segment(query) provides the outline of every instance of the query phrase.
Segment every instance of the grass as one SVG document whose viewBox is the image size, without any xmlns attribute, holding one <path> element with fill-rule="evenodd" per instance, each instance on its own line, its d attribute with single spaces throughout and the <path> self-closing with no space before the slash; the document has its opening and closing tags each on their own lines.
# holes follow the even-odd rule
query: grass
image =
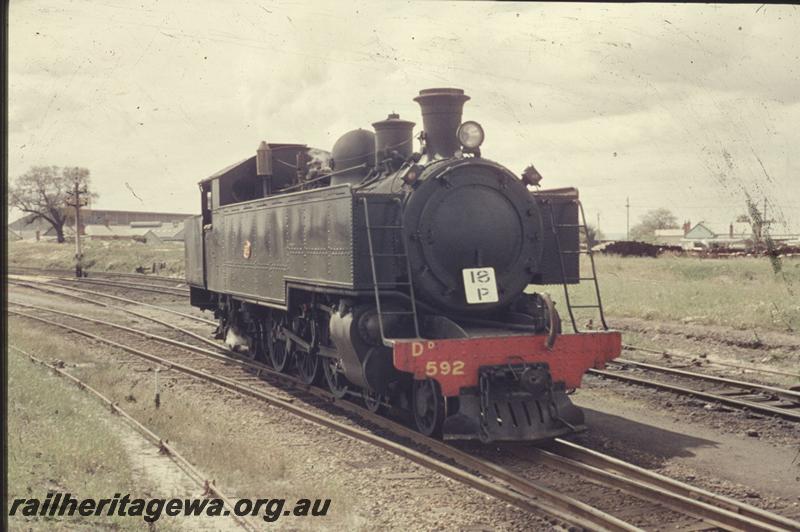
<svg viewBox="0 0 800 532">
<path fill-rule="evenodd" d="M 283 446 L 273 443 L 264 435 L 263 430 L 279 430 L 278 425 L 256 428 L 263 422 L 269 423 L 268 406 L 263 406 L 264 412 L 231 415 L 236 399 L 229 402 L 227 408 L 212 408 L 208 406 L 220 402 L 220 395 L 190 389 L 196 385 L 174 387 L 169 384 L 170 371 L 161 373 L 161 404 L 159 408 L 154 407 L 154 371 L 133 373 L 122 368 L 107 347 L 103 351 L 66 349 L 57 337 L 41 335 L 36 326 L 28 328 L 19 320 L 11 320 L 11 343 L 17 345 L 35 344 L 51 359 L 56 357 L 69 364 L 80 364 L 71 372 L 120 405 L 127 412 L 162 438 L 170 442 L 179 452 L 217 484 L 231 498 L 281 497 L 287 499 L 287 506 L 296 498 L 332 498 L 331 512 L 323 524 L 330 529 L 353 530 L 363 527 L 363 518 L 358 515 L 358 502 L 337 479 L 306 478 Z M 297 520 L 287 518 L 277 521 L 294 529 L 323 525 L 317 519 Z"/>
<path fill-rule="evenodd" d="M 691 257 L 667 256 L 656 258 L 620 257 L 597 255 L 595 259 L 605 311 L 611 317 L 629 317 L 653 320 L 727 326 L 743 330 L 767 330 L 789 332 L 800 332 L 800 257 L 781 258 L 780 271 L 776 273 L 769 258 L 741 257 L 722 259 L 703 259 Z M 593 288 L 589 282 L 570 290 L 574 305 L 594 301 Z M 556 300 L 563 300 L 563 291 L 558 287 L 548 287 Z M 588 264 L 583 264 L 584 274 L 588 274 Z M 563 302 L 560 313 L 565 314 Z"/>
<path fill-rule="evenodd" d="M 597 254 L 596 261 L 604 305 L 609 316 L 730 326 L 739 329 L 797 332 L 800 326 L 800 257 L 779 259 L 780 271 L 776 274 L 775 266 L 768 258 L 740 257 L 721 259 L 703 259 L 691 257 L 665 256 L 658 258 L 617 257 Z M 165 274 L 182 276 L 184 271 L 183 247 L 180 243 L 158 246 L 128 241 L 87 241 L 85 256 L 90 268 L 102 271 L 133 272 L 137 266 L 148 266 L 155 262 L 167 262 Z M 22 241 L 9 243 L 9 266 L 29 266 L 49 268 L 71 268 L 74 250 L 70 244 Z M 589 282 L 571 289 L 574 303 L 594 303 L 593 288 Z M 559 303 L 562 314 L 566 317 L 561 286 L 535 287 L 549 291 Z M 583 323 L 591 317 L 589 312 L 578 312 Z"/>
<path fill-rule="evenodd" d="M 76 498 L 108 498 L 119 492 L 129 493 L 134 497 L 143 497 L 151 489 L 136 478 L 119 433 L 108 423 L 100 422 L 102 418 L 110 418 L 110 413 L 78 388 L 40 366 L 34 365 L 28 358 L 13 350 L 8 351 L 8 505 L 16 498 L 44 498 L 48 491 L 69 492 Z M 12 529 L 56 530 L 95 529 L 142 530 L 143 524 L 140 518 L 115 516 L 69 517 L 24 517 L 18 514 L 9 518 Z M 27 334 L 22 338 L 13 334 L 10 343 L 49 359 L 59 355 L 61 350 L 73 350 L 52 343 L 34 334 Z"/>
<path fill-rule="evenodd" d="M 166 267 L 158 272 L 163 275 L 184 276 L 184 248 L 182 242 L 168 242 L 158 245 L 154 245 L 128 240 L 85 240 L 83 244 L 84 267 L 92 270 L 128 273 L 135 273 L 137 267 L 151 268 L 154 263 L 166 263 Z M 75 249 L 73 243 L 59 243 L 40 241 L 8 241 L 8 262 L 9 266 L 63 269 L 73 269 Z"/>
</svg>

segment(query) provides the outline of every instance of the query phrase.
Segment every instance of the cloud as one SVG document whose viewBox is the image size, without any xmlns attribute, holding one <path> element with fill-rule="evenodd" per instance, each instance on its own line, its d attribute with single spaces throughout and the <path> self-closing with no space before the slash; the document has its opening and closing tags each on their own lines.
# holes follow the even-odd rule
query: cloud
<svg viewBox="0 0 800 532">
<path fill-rule="evenodd" d="M 640 207 L 671 205 L 680 217 L 705 209 L 724 223 L 741 201 L 743 191 L 769 196 L 786 211 L 789 226 L 800 202 L 800 192 L 792 183 L 798 164 L 793 148 L 798 145 L 798 17 L 793 6 L 767 6 L 755 13 L 756 6 L 451 3 L 233 3 L 223 11 L 213 2 L 197 2 L 190 12 L 182 4 L 145 0 L 135 5 L 114 1 L 100 3 L 14 2 L 10 9 L 10 173 L 14 177 L 34 163 L 89 166 L 100 195 L 99 207 L 142 208 L 123 184 L 129 182 L 150 209 L 196 211 L 196 181 L 252 153 L 259 141 L 300 142 L 328 150 L 346 130 L 369 126 L 393 110 L 421 125 L 418 106 L 411 100 L 419 89 L 436 86 L 461 86 L 472 98 L 465 106 L 465 118 L 480 120 L 487 132 L 484 154 L 518 171 L 532 162 L 544 173 L 546 185 L 581 186 L 590 216 L 600 210 L 612 230 L 624 227 L 624 197 Z"/>
</svg>

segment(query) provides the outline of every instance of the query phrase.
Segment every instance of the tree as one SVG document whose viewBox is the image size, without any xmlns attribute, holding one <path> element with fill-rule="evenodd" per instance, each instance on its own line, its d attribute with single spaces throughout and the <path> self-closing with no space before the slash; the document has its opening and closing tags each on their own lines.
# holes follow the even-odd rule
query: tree
<svg viewBox="0 0 800 532">
<path fill-rule="evenodd" d="M 8 201 L 9 205 L 33 216 L 31 220 L 44 219 L 52 225 L 56 232 L 57 241 L 62 244 L 65 240 L 64 235 L 64 226 L 68 220 L 72 219 L 67 203 L 70 194 L 74 189 L 76 181 L 82 190 L 89 190 L 90 173 L 87 168 L 73 167 L 61 168 L 54 166 L 34 166 L 26 173 L 18 177 L 8 193 Z M 89 192 L 87 197 L 96 198 L 96 194 Z"/>
<path fill-rule="evenodd" d="M 580 233 L 580 239 L 581 243 L 586 243 L 587 237 L 588 235 L 588 247 L 593 247 L 606 237 L 601 230 L 597 228 L 590 224 L 586 224 L 586 234 L 582 230 Z"/>
<path fill-rule="evenodd" d="M 631 227 L 630 236 L 632 240 L 651 241 L 655 239 L 655 230 L 662 229 L 671 229 L 680 228 L 677 219 L 672 212 L 664 208 L 661 208 L 649 211 L 641 217 L 639 223 L 632 228 Z"/>
</svg>

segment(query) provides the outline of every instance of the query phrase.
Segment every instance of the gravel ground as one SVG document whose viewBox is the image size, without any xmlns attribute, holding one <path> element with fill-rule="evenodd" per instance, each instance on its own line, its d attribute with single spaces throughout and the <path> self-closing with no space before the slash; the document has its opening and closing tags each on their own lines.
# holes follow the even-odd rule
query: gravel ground
<svg viewBox="0 0 800 532">
<path fill-rule="evenodd" d="M 726 345 L 763 350 L 778 349 L 795 352 L 800 351 L 800 335 L 796 332 L 790 331 L 786 332 L 736 329 L 727 326 L 695 324 L 689 321 L 684 323 L 656 322 L 634 318 L 610 318 L 609 325 L 624 330 L 652 331 L 669 335 L 676 335 L 703 341 L 712 340 Z"/>
<path fill-rule="evenodd" d="M 610 325 L 624 331 L 624 342 L 634 345 L 673 352 L 677 354 L 691 356 L 693 360 L 692 364 L 702 366 L 711 361 L 742 364 L 758 368 L 800 373 L 800 334 L 769 332 L 743 331 L 725 327 L 721 327 L 655 322 L 628 318 L 611 320 Z M 797 378 L 785 377 L 738 371 L 729 368 L 723 369 L 712 369 L 734 377 L 785 386 L 800 385 Z M 630 352 L 625 351 L 623 356 L 630 357 Z"/>
<path fill-rule="evenodd" d="M 797 519 L 800 513 L 800 424 L 771 416 L 734 409 L 693 398 L 587 375 L 583 387 L 574 397 L 577 404 L 585 409 L 589 431 L 574 437 L 576 442 L 675 478 Z M 683 367 L 691 371 L 785 387 L 799 384 L 796 378 L 754 372 L 709 364 L 713 361 L 796 373 L 800 371 L 800 335 L 787 333 L 742 331 L 729 328 L 682 323 L 667 323 L 625 318 L 611 320 L 611 324 L 623 330 L 625 343 L 676 353 L 690 358 L 671 358 L 635 351 L 624 351 L 622 357 L 656 364 Z M 660 380 L 670 381 L 667 375 L 647 374 Z"/>
<path fill-rule="evenodd" d="M 603 485 L 575 474 L 568 473 L 546 464 L 537 462 L 528 452 L 528 444 L 512 443 L 503 443 L 486 446 L 475 442 L 462 442 L 458 447 L 471 454 L 491 460 L 516 473 L 541 485 L 570 496 L 646 530 L 671 530 L 690 525 L 699 525 L 701 520 L 671 510 L 659 504 L 638 498 L 621 490 Z"/>
<path fill-rule="evenodd" d="M 575 402 L 586 409 L 589 431 L 575 438 L 577 442 L 689 483 L 794 517 L 799 513 L 800 460 L 797 456 L 800 431 L 797 424 L 754 414 L 747 415 L 671 394 L 587 376 L 586 387 L 575 394 Z M 298 423 L 294 417 L 271 408 L 264 426 L 248 421 L 247 430 L 260 430 L 267 441 L 290 449 L 298 464 L 308 463 L 314 466 L 298 469 L 299 478 L 308 481 L 323 475 L 341 480 L 361 503 L 355 521 L 377 528 L 413 527 L 434 529 L 509 530 L 553 527 L 545 520 L 534 518 L 391 455 L 306 423 Z M 616 320 L 629 331 L 625 341 L 697 356 L 698 360 L 722 360 L 778 367 L 800 356 L 792 336 L 773 332 L 749 346 L 746 332 L 736 335 L 722 329 L 681 324 L 655 324 L 638 320 Z M 92 289 L 150 302 L 210 319 L 212 315 L 192 310 L 179 298 L 99 286 Z M 208 408 L 244 416 L 263 415 L 264 407 L 218 390 L 213 394 L 223 400 L 208 402 Z M 211 326 L 150 309 L 146 313 L 209 336 Z M 567 481 L 540 468 L 527 471 L 527 475 L 559 488 L 572 489 Z M 134 318 L 131 325 L 191 343 L 197 343 L 148 321 Z M 53 296 L 22 290 L 32 304 L 53 304 Z M 79 311 L 85 314 L 108 313 L 86 305 Z M 738 372 L 715 369 L 717 373 L 744 379 Z M 615 493 L 587 494 L 613 501 Z M 664 363 L 655 356 L 641 360 Z M 786 385 L 767 377 L 763 382 Z M 149 344 L 150 351 L 158 351 L 157 343 Z M 198 385 L 190 385 L 191 393 L 198 393 Z M 632 516 L 641 511 L 631 504 Z M 275 423 L 282 425 L 280 431 L 274 431 Z M 73 301 L 63 305 L 76 308 Z M 693 367 L 700 373 L 707 368 Z"/>
<path fill-rule="evenodd" d="M 675 417 L 689 420 L 694 424 L 708 428 L 713 428 L 721 433 L 759 439 L 779 447 L 790 447 L 800 442 L 800 423 L 767 414 L 752 412 L 667 391 L 663 391 L 593 375 L 588 375 L 584 377 L 585 389 L 615 393 L 626 401 L 635 401 L 648 406 L 655 411 Z M 700 390 L 714 391 L 713 386 L 696 380 L 634 368 L 624 369 L 614 366 L 613 371 L 620 374 L 655 380 L 659 382 L 678 385 Z"/>
<path fill-rule="evenodd" d="M 333 500 L 331 514 L 336 514 L 336 497 L 348 500 L 347 515 L 336 516 L 325 525 L 337 529 L 518 530 L 539 530 L 558 529 L 556 522 L 544 516 L 531 515 L 439 475 L 388 452 L 301 420 L 282 410 L 170 371 L 164 375 L 162 385 L 169 393 L 171 401 L 204 397 L 202 415 L 241 421 L 241 430 L 265 444 L 264 448 L 280 448 L 291 469 L 291 482 L 298 485 L 312 485 L 324 479 L 342 487 L 342 491 L 330 495 Z M 162 328 L 154 323 L 117 313 L 110 317 L 108 310 L 11 286 L 11 300 L 57 308 L 150 330 L 168 336 Z M 153 366 L 132 355 L 79 339 L 81 348 L 97 357 L 113 356 L 115 361 L 124 362 L 132 387 L 140 374 Z M 154 352 L 164 351 L 165 347 L 152 341 L 134 340 L 125 333 L 115 333 L 115 339 Z M 265 484 L 262 493 L 246 494 L 252 497 L 282 496 Z M 55 336 L 65 335 L 40 324 L 29 324 L 34 328 Z M 297 521 L 277 521 L 279 525 L 293 529 L 307 526 Z M 88 326 L 92 330 L 109 337 L 108 329 L 101 326 Z M 91 371 L 92 364 L 83 363 L 82 371 Z"/>
<path fill-rule="evenodd" d="M 699 410 L 695 407 L 668 409 L 659 408 L 656 401 L 649 402 L 642 399 L 641 388 L 631 388 L 627 394 L 620 390 L 618 383 L 608 387 L 597 387 L 595 378 L 588 378 L 585 387 L 575 397 L 575 402 L 586 411 L 588 431 L 570 438 L 575 442 L 688 483 L 797 519 L 800 515 L 800 462 L 797 440 L 783 444 L 726 430 L 725 421 L 720 419 L 715 423 L 705 423 L 691 414 Z"/>
</svg>

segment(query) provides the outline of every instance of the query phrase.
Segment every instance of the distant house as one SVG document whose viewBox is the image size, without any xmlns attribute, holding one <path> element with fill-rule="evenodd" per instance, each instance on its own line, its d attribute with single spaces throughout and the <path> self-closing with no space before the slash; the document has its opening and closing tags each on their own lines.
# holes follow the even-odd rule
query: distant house
<svg viewBox="0 0 800 532">
<path fill-rule="evenodd" d="M 38 240 L 43 238 L 44 233 L 52 229 L 52 225 L 44 219 L 39 218 L 34 220 L 34 215 L 28 215 L 8 224 L 7 229 L 15 232 L 24 240 Z"/>
<path fill-rule="evenodd" d="M 174 223 L 160 225 L 157 227 L 150 228 L 144 235 L 145 242 L 149 244 L 160 244 L 166 242 L 183 242 L 184 238 L 184 228 L 183 224 Z"/>
<path fill-rule="evenodd" d="M 7 242 L 20 240 L 23 238 L 20 234 L 9 228 L 8 230 L 7 228 Z"/>
<path fill-rule="evenodd" d="M 687 232 L 686 231 L 685 238 L 688 240 L 693 240 L 712 239 L 717 235 L 703 222 L 698 223 Z"/>
<path fill-rule="evenodd" d="M 680 245 L 681 241 L 684 237 L 684 229 L 679 228 L 677 229 L 656 229 L 654 233 L 654 243 L 664 245 Z"/>
<path fill-rule="evenodd" d="M 91 209 L 81 210 L 81 215 L 82 223 L 115 226 L 131 226 L 131 224 L 137 224 L 151 222 L 169 223 L 176 222 L 181 223 L 192 214 L 154 212 L 134 211 L 122 211 Z"/>
<path fill-rule="evenodd" d="M 147 229 L 135 228 L 128 226 L 116 226 L 93 224 L 83 226 L 83 234 L 91 240 L 109 240 L 132 239 L 136 239 L 136 237 L 142 237 Z"/>
<path fill-rule="evenodd" d="M 737 222 L 731 223 L 726 227 L 710 224 L 706 222 L 700 222 L 688 230 L 680 242 L 683 248 L 688 250 L 695 249 L 706 249 L 722 247 L 737 249 L 746 249 L 752 246 L 754 238 L 752 228 L 750 224 L 746 222 Z"/>
<path fill-rule="evenodd" d="M 119 211 L 95 209 L 82 209 L 81 214 L 81 234 L 93 239 L 117 239 L 124 238 L 144 240 L 144 236 L 149 230 L 170 227 L 177 227 L 174 232 L 182 231 L 184 221 L 191 214 L 132 211 Z M 51 240 L 56 238 L 56 232 L 50 223 L 42 219 L 34 219 L 35 215 L 27 215 L 9 224 L 8 229 L 15 232 L 24 240 Z M 74 218 L 69 210 L 64 228 L 65 237 L 74 237 Z M 171 238 L 165 234 L 173 230 L 164 229 L 165 238 Z"/>
</svg>

